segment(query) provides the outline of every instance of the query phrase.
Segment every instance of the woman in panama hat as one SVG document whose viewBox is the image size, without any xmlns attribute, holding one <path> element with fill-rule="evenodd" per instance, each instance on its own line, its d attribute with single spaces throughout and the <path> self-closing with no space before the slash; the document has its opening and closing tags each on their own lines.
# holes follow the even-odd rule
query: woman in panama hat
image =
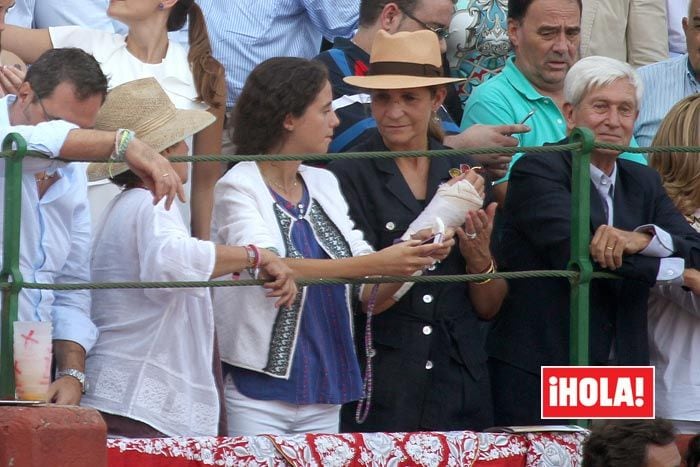
<svg viewBox="0 0 700 467">
<path fill-rule="evenodd" d="M 100 331 L 100 337 L 86 359 L 87 389 L 81 403 L 102 411 L 111 436 L 143 437 L 156 436 L 214 436 L 219 433 L 220 401 L 212 365 L 214 361 L 214 322 L 209 290 L 205 288 L 172 289 L 97 290 L 93 292 L 91 317 Z M 90 164 L 87 175 L 92 181 L 107 178 L 123 189 L 109 204 L 94 232 L 91 260 L 92 279 L 96 282 L 182 281 L 204 281 L 249 267 L 260 268 L 264 277 L 270 277 L 268 296 L 276 297 L 277 305 L 288 304 L 295 298 L 296 290 L 290 270 L 271 252 L 249 245 L 244 247 L 216 245 L 190 237 L 179 210 L 165 210 L 162 203 L 155 206 L 140 180 L 124 164 Z M 211 124 L 216 118 L 205 110 L 177 110 L 155 78 L 145 78 L 116 87 L 109 94 L 98 116 L 96 129 L 128 128 L 136 132 L 140 139 L 167 156 L 187 155 L 186 138 Z M 175 163 L 179 177 L 187 178 L 187 163 Z"/>
<path fill-rule="evenodd" d="M 503 280 L 488 280 L 480 282 L 441 284 L 417 284 L 394 295 L 392 306 L 374 321 L 374 354 L 371 359 L 374 375 L 374 391 L 367 421 L 362 424 L 356 422 L 354 403 L 345 408 L 342 417 L 343 431 L 401 431 L 483 429 L 492 423 L 489 381 L 479 319 L 492 317 L 498 310 L 507 288 Z M 491 273 L 496 270 L 489 249 L 495 203 L 482 210 L 484 182 L 468 156 L 335 161 L 328 167 L 338 178 L 350 208 L 350 215 L 374 248 L 381 248 L 401 238 L 427 239 L 444 225 L 446 239 L 456 234 L 460 243 L 429 274 Z M 432 31 L 422 30 L 392 34 L 380 30 L 373 43 L 367 75 L 344 78 L 349 84 L 370 90 L 372 114 L 378 124 L 375 133 L 351 151 L 426 151 L 443 149 L 441 129 L 435 113 L 445 98 L 447 85 L 462 80 L 443 77 L 438 38 Z M 356 328 L 362 329 L 366 316 L 357 314 Z"/>
<path fill-rule="evenodd" d="M 225 376 L 225 392 L 230 435 L 247 435 L 338 431 L 340 404 L 359 399 L 364 391 L 352 335 L 352 305 L 358 299 L 369 307 L 371 287 L 323 284 L 303 288 L 292 306 L 277 309 L 255 288 L 218 288 L 213 291 L 216 324 Z M 418 241 L 404 243 L 373 252 L 347 214 L 347 207 L 334 176 L 326 170 L 306 166 L 299 160 L 239 162 L 225 174 L 215 187 L 212 233 L 217 242 L 229 244 L 255 243 L 278 252 L 299 277 L 363 277 L 369 275 L 399 275 L 410 274 L 433 263 L 431 255 L 453 243 L 420 246 Z M 282 154 L 289 155 L 326 152 L 338 120 L 331 107 L 332 94 L 326 68 L 319 62 L 289 57 L 268 59 L 256 67 L 249 76 L 234 109 L 234 142 L 241 154 Z M 376 295 L 375 312 L 383 311 L 386 298 L 397 290 L 400 284 L 381 284 Z"/>
</svg>

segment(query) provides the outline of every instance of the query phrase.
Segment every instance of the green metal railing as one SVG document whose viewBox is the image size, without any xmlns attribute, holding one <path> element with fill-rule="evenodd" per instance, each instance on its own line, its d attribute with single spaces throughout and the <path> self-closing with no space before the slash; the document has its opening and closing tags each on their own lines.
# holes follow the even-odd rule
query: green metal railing
<svg viewBox="0 0 700 467">
<path fill-rule="evenodd" d="M 300 286 L 322 284 L 401 282 L 450 282 L 481 281 L 487 278 L 515 279 L 529 277 L 567 277 L 571 284 L 571 335 L 570 360 L 572 365 L 584 365 L 588 363 L 589 284 L 592 278 L 617 278 L 613 274 L 598 272 L 594 274 L 588 251 L 590 238 L 589 217 L 590 191 L 589 166 L 590 154 L 594 147 L 603 147 L 633 152 L 648 152 L 648 148 L 631 148 L 595 143 L 593 133 L 587 129 L 577 129 L 571 134 L 569 144 L 542 147 L 488 148 L 472 148 L 467 151 L 459 150 L 365 153 L 245 156 L 204 155 L 176 157 L 170 160 L 192 162 L 262 160 L 302 160 L 306 161 L 360 158 L 435 157 L 473 154 L 509 153 L 526 152 L 531 153 L 573 150 L 572 206 L 571 257 L 567 271 L 535 271 L 445 276 L 382 277 L 359 279 L 330 278 L 298 280 Z M 120 288 L 149 288 L 247 286 L 263 284 L 258 280 L 183 282 L 47 284 L 23 282 L 19 267 L 22 160 L 27 154 L 25 141 L 17 134 L 10 134 L 4 141 L 0 157 L 5 158 L 5 205 L 2 270 L 0 274 L 0 290 L 2 294 L 2 312 L 0 322 L 0 399 L 14 399 L 14 384 L 12 338 L 12 326 L 18 315 L 18 295 L 22 289 L 64 290 Z"/>
</svg>

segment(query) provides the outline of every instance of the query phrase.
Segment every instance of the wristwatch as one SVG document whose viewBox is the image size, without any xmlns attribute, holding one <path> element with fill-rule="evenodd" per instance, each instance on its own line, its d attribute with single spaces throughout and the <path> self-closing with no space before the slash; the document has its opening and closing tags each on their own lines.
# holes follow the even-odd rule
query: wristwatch
<svg viewBox="0 0 700 467">
<path fill-rule="evenodd" d="M 84 373 L 76 369 L 72 368 L 66 368 L 68 369 L 61 370 L 56 373 L 56 379 L 60 378 L 64 376 L 70 376 L 76 379 L 80 382 L 81 386 L 82 394 L 86 394 L 85 393 L 87 389 L 87 384 L 86 379 Z"/>
</svg>

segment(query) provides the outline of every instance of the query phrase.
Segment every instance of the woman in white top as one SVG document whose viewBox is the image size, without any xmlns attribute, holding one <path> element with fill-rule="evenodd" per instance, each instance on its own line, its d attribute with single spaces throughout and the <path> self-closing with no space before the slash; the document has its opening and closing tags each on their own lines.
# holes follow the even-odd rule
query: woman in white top
<svg viewBox="0 0 700 467">
<path fill-rule="evenodd" d="M 251 435 L 268 433 L 338 432 L 340 405 L 363 397 L 363 384 L 352 338 L 352 309 L 358 290 L 352 286 L 330 284 L 305 287 L 291 306 L 275 309 L 259 289 L 214 289 L 215 316 L 220 349 L 225 371 L 225 391 L 230 435 Z M 234 245 L 251 243 L 276 250 L 299 277 L 363 277 L 369 275 L 408 275 L 445 257 L 454 243 L 451 238 L 443 243 L 422 245 L 418 239 L 393 245 L 375 253 L 348 215 L 348 208 L 335 177 L 327 170 L 303 165 L 299 160 L 288 161 L 240 162 L 227 172 L 216 185 L 212 231 L 217 242 Z M 319 62 L 287 57 L 269 59 L 256 67 L 249 76 L 234 110 L 235 142 L 242 154 L 301 154 L 326 152 L 338 120 L 331 107 L 332 93 L 326 68 Z M 382 284 L 377 290 L 374 313 L 380 312 L 388 307 L 401 284 Z M 371 287 L 363 287 L 358 295 L 366 308 L 370 302 Z"/>
<path fill-rule="evenodd" d="M 93 293 L 91 317 L 100 331 L 100 337 L 87 356 L 86 367 L 87 389 L 81 404 L 96 408 L 103 413 L 110 435 L 133 437 L 168 436 L 215 436 L 219 433 L 220 401 L 212 365 L 215 359 L 213 314 L 209 290 L 205 288 L 179 288 L 175 289 L 98 290 Z M 291 272 L 274 253 L 250 245 L 243 247 L 218 245 L 191 237 L 178 210 L 165 210 L 162 202 L 153 207 L 152 198 L 138 178 L 122 164 L 91 164 L 88 170 L 90 178 L 108 178 L 123 190 L 109 205 L 94 234 L 91 258 L 92 279 L 97 282 L 148 281 L 206 281 L 213 277 L 234 273 L 248 267 L 259 268 L 266 277 L 274 277 L 274 282 L 265 286 L 273 291 L 264 292 L 277 306 L 291 304 L 297 294 Z M 142 140 L 169 156 L 187 154 L 184 138 L 214 122 L 214 116 L 203 110 L 176 110 L 154 78 L 146 78 L 121 85 L 111 91 L 97 119 L 97 129 L 132 127 Z M 187 178 L 187 163 L 172 164 L 180 177 Z"/>
<path fill-rule="evenodd" d="M 650 361 L 656 368 L 656 416 L 670 419 L 679 433 L 700 433 L 700 296 L 700 272 L 696 269 L 686 269 L 683 276 L 683 285 L 656 285 L 651 291 L 648 312 Z M 650 154 L 649 164 L 660 173 L 664 187 L 676 206 L 686 217 L 691 226 L 700 232 L 700 153 L 659 152 Z M 662 122 L 653 142 L 653 146 L 700 146 L 700 94 L 695 94 L 680 101 L 672 108 Z"/>
<path fill-rule="evenodd" d="M 146 77 L 155 77 L 178 109 L 208 108 L 217 121 L 194 136 L 193 149 L 195 154 L 219 154 L 221 150 L 221 136 L 225 109 L 226 93 L 223 66 L 211 56 L 211 48 L 204 18 L 200 9 L 193 0 L 122 0 L 110 2 L 107 12 L 110 17 L 126 24 L 130 28 L 126 36 L 74 26 L 67 26 L 33 30 L 7 25 L 2 34 L 2 47 L 17 54 L 24 61 L 31 64 L 45 51 L 54 47 L 78 47 L 94 55 L 113 87 L 129 81 Z M 222 165 L 218 163 L 196 163 L 193 168 L 193 185 L 191 205 L 193 234 L 204 239 L 208 238 L 211 213 L 213 185 L 222 173 Z M 168 31 L 176 31 L 182 28 L 189 19 L 189 52 L 176 42 L 168 40 Z M 100 197 L 103 203 L 116 193 L 111 192 Z"/>
</svg>

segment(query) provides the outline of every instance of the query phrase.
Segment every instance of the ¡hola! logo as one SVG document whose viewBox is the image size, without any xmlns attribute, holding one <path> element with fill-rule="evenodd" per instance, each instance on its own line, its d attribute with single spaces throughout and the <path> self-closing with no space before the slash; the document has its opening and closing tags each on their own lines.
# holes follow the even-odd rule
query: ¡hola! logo
<svg viewBox="0 0 700 467">
<path fill-rule="evenodd" d="M 541 419 L 548 419 L 643 418 L 655 418 L 654 383 L 654 366 L 623 367 L 607 366 L 542 366 L 541 371 Z"/>
</svg>

